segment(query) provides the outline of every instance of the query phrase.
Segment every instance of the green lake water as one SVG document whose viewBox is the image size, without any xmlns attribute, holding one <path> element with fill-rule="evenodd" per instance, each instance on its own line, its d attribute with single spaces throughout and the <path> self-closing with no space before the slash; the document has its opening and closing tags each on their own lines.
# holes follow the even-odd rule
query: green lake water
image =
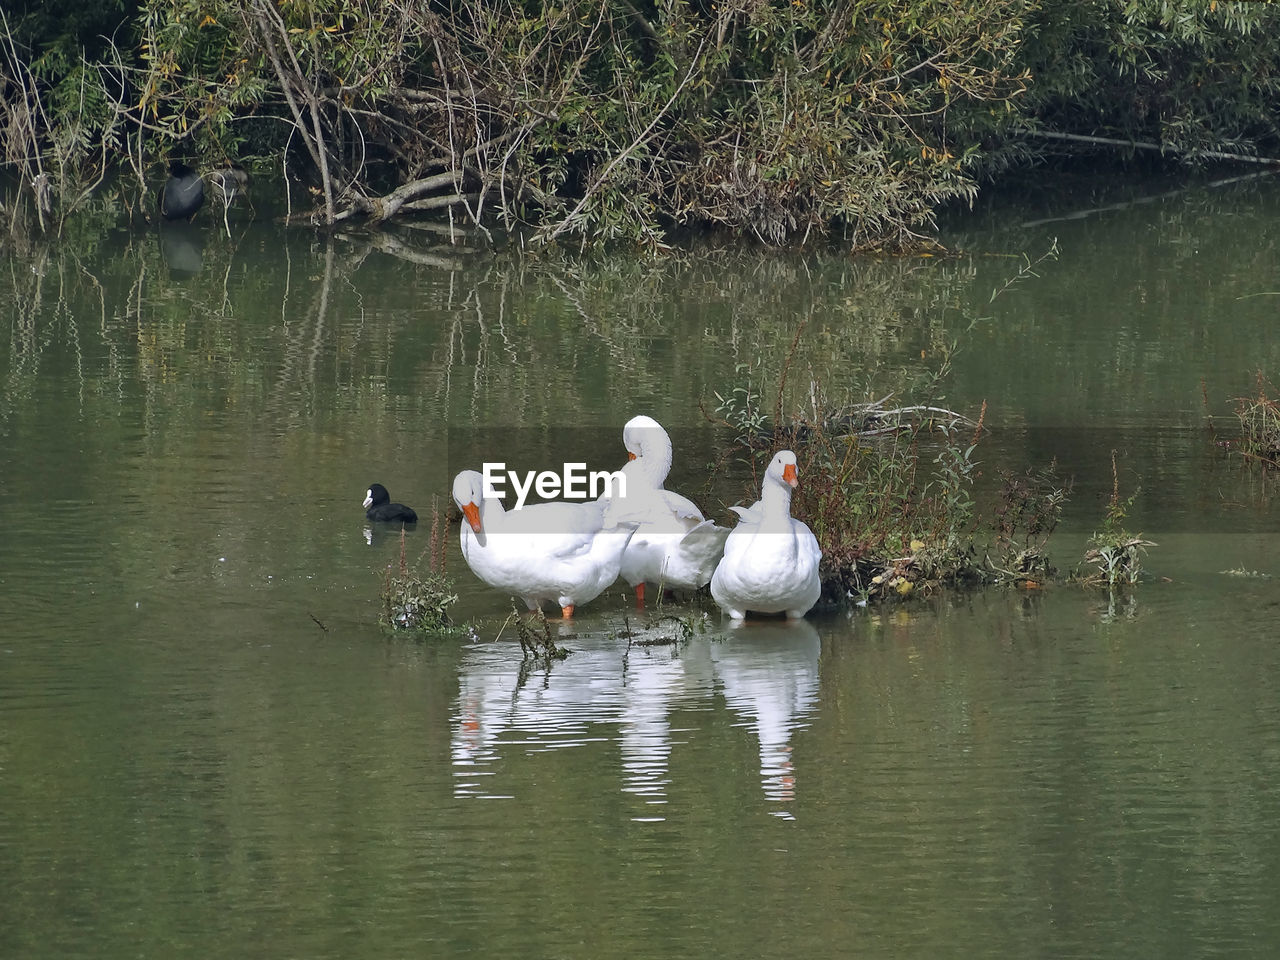
<svg viewBox="0 0 1280 960">
<path fill-rule="evenodd" d="M 1274 957 L 1280 950 L 1280 523 L 1274 478 L 1224 453 L 1232 401 L 1280 370 L 1280 182 L 1250 179 L 1191 187 L 1106 181 L 988 201 L 943 223 L 948 256 L 862 259 L 692 247 L 666 257 L 489 253 L 484 242 L 407 229 L 327 237 L 236 217 L 173 229 L 122 229 L 102 239 L 4 250 L 0 373 L 0 957 L 831 957 Z M 367 526 L 359 501 L 374 480 L 427 516 L 458 469 L 561 452 L 615 469 L 624 459 L 621 424 L 647 412 L 672 431 L 677 457 L 670 483 L 719 517 L 748 490 L 703 412 L 747 381 L 771 399 L 794 341 L 787 396 L 877 397 L 927 379 L 949 357 L 945 402 L 973 417 L 986 402 L 982 489 L 1002 470 L 1056 462 L 1075 488 L 1049 554 L 1071 569 L 1105 513 L 1114 451 L 1132 528 L 1154 542 L 1141 586 L 1117 597 L 1060 582 L 1034 592 L 995 588 L 733 628 L 710 609 L 701 632 L 680 645 L 628 646 L 623 629 L 654 630 L 619 585 L 552 629 L 573 654 L 548 668 L 522 669 L 506 600 L 467 572 L 451 529 L 448 559 L 473 636 L 423 645 L 377 627 L 381 573 L 400 556 L 398 536 Z M 429 523 L 407 534 L 410 560 L 427 550 Z"/>
</svg>

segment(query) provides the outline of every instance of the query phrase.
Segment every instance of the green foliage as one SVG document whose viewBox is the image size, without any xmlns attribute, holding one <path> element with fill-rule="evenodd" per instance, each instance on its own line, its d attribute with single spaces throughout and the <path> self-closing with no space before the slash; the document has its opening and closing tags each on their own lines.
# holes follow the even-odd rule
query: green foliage
<svg viewBox="0 0 1280 960">
<path fill-rule="evenodd" d="M 1035 78 L 1021 107 L 1027 116 L 1062 131 L 1100 134 L 1157 143 L 1184 153 L 1209 149 L 1253 153 L 1261 143 L 1275 149 L 1280 130 L 1274 121 L 1280 94 L 1280 49 L 1274 41 L 1280 33 L 1280 6 L 1268 3 L 1210 2 L 1206 0 L 1127 0 L 1085 4 L 1078 0 L 1046 0 L 1028 20 L 1022 61 Z"/>
<path fill-rule="evenodd" d="M 284 158 L 289 174 L 315 183 L 328 221 L 355 212 L 386 217 L 429 190 L 376 203 L 368 198 L 444 173 L 441 204 L 467 202 L 471 216 L 533 226 L 539 238 L 623 239 L 659 246 L 673 227 L 716 227 L 773 244 L 819 236 L 837 236 L 854 248 L 913 245 L 928 236 L 938 205 L 975 196 L 975 175 L 1050 148 L 1020 136 L 1029 127 L 1140 138 L 1185 151 L 1212 149 L 1251 152 L 1280 142 L 1275 116 L 1280 92 L 1280 4 L 1163 0 L 763 0 L 699 2 L 569 0 L 548 6 L 511 0 L 386 4 L 373 0 L 119 0 L 93 8 L 65 0 L 61 5 L 29 6 L 10 28 L 29 61 L 48 120 L 33 144 L 60 172 L 63 203 L 76 204 L 109 155 L 132 157 L 141 174 L 174 151 L 212 167 L 234 160 L 264 168 Z"/>
<path fill-rule="evenodd" d="M 758 446 L 758 440 L 768 432 L 768 418 L 762 408 L 762 399 L 752 379 L 753 368 L 745 364 L 736 364 L 735 375 L 747 377 L 745 382 L 734 385 L 723 395 L 715 393 L 718 403 L 716 411 L 736 432 L 734 442 L 750 450 Z"/>
<path fill-rule="evenodd" d="M 380 621 L 387 628 L 423 634 L 437 634 L 449 632 L 454 627 L 448 615 L 448 609 L 459 600 L 450 579 L 435 573 L 420 576 L 403 568 L 397 573 L 387 572 L 381 597 L 383 605 Z"/>
<path fill-rule="evenodd" d="M 104 58 L 113 44 L 127 47 L 131 40 L 129 27 L 140 5 L 138 0 L 99 0 L 93 3 L 82 0 L 13 0 L 5 5 L 9 28 L 17 47 L 29 55 L 32 72 L 53 86 L 84 63 L 92 63 Z"/>
</svg>

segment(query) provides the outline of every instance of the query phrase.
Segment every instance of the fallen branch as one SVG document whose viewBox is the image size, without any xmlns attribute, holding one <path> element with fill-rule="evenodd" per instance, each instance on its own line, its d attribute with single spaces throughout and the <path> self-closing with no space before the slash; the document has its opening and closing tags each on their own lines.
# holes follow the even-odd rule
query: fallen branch
<svg viewBox="0 0 1280 960">
<path fill-rule="evenodd" d="M 454 205 L 472 203 L 478 200 L 479 193 L 456 193 L 452 194 L 436 196 L 413 201 L 404 204 L 401 209 L 415 211 L 425 211 L 442 209 Z"/>
<path fill-rule="evenodd" d="M 1154 143 L 1051 131 L 1032 130 L 1026 131 L 1026 135 L 1047 139 L 1052 139 L 1154 151 L 1162 153 L 1182 153 L 1190 157 L 1200 157 L 1233 161 L 1274 165 L 1280 165 L 1280 159 L 1260 157 L 1220 151 L 1194 150 L 1181 150 L 1177 148 Z"/>
<path fill-rule="evenodd" d="M 335 222 L 347 219 L 358 214 L 368 215 L 373 221 L 380 222 L 391 218 L 403 207 L 443 187 L 459 187 L 464 173 L 455 169 L 429 177 L 411 181 L 380 197 L 353 196 L 348 208 L 334 216 Z M 454 197 L 458 195 L 455 189 Z"/>
</svg>

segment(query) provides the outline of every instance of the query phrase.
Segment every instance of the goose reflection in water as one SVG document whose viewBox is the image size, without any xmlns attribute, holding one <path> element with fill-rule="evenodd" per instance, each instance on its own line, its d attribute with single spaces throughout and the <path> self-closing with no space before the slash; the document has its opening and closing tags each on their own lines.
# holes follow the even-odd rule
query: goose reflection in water
<svg viewBox="0 0 1280 960">
<path fill-rule="evenodd" d="M 455 794 L 493 797 L 482 779 L 497 774 L 503 748 L 522 747 L 527 754 L 613 739 L 601 732 L 615 726 L 621 733 L 624 768 L 630 771 L 625 787 L 652 799 L 666 782 L 665 765 L 671 747 L 666 725 L 670 687 L 682 685 L 683 670 L 672 647 L 633 649 L 627 657 L 625 643 L 611 638 L 579 636 L 572 640 L 573 653 L 547 670 L 537 669 L 521 683 L 512 648 L 506 644 L 479 644 L 471 648 L 460 672 L 458 708 L 453 721 L 451 752 L 455 769 Z"/>
<path fill-rule="evenodd" d="M 457 796 L 508 797 L 513 794 L 496 790 L 504 750 L 519 749 L 528 754 L 617 739 L 621 753 L 622 789 L 654 807 L 667 803 L 671 753 L 689 734 L 672 728 L 671 715 L 675 709 L 702 710 L 720 693 L 739 726 L 751 728 L 759 740 L 760 773 L 767 801 L 786 806 L 796 799 L 796 774 L 790 745 L 793 732 L 804 727 L 817 699 L 820 637 L 808 621 L 750 621 L 729 630 L 726 637 L 700 636 L 682 645 L 631 646 L 611 637 L 580 635 L 572 640 L 573 654 L 545 671 L 538 670 L 521 685 L 511 645 L 487 643 L 470 648 L 460 670 L 458 707 L 452 721 L 451 748 Z M 775 816 L 791 817 L 787 809 L 775 809 Z"/>
<path fill-rule="evenodd" d="M 736 621 L 724 642 L 711 645 L 713 668 L 728 707 L 741 718 L 742 725 L 753 726 L 759 741 L 761 775 L 766 799 L 779 804 L 792 804 L 796 795 L 796 777 L 791 740 L 796 731 L 805 727 L 818 698 L 821 639 L 816 629 L 806 620 L 784 621 Z M 773 815 L 791 819 L 790 811 L 776 810 Z"/>
<path fill-rule="evenodd" d="M 686 673 L 687 664 L 674 645 L 634 648 L 629 654 L 622 691 L 620 743 L 625 790 L 653 805 L 666 804 L 666 788 L 670 782 L 669 763 L 673 742 L 670 715 L 673 707 L 699 686 L 696 673 Z"/>
</svg>

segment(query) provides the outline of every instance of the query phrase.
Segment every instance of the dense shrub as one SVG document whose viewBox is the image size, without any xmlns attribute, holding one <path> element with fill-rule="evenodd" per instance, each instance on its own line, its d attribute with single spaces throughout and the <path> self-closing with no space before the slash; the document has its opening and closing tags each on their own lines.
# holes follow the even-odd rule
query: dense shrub
<svg viewBox="0 0 1280 960">
<path fill-rule="evenodd" d="M 854 247 L 908 244 L 928 235 L 939 203 L 975 195 L 975 176 L 1057 150 L 1057 143 L 1025 136 L 1039 129 L 1147 140 L 1180 151 L 1271 149 L 1277 142 L 1280 12 L 1276 5 L 1165 0 L 797 0 L 566 0 L 557 4 L 478 0 L 386 5 L 379 0 L 149 0 L 92 5 L 62 0 L 60 18 L 29 12 L 9 23 L 0 75 L 9 157 L 29 183 L 52 175 L 51 199 L 66 209 L 87 196 L 106 166 L 127 157 L 141 187 L 159 159 L 175 153 L 215 166 L 235 159 L 306 180 L 316 189 L 318 220 L 394 216 L 406 210 L 458 206 L 479 221 L 531 225 L 543 239 L 573 237 L 661 242 L 671 227 L 720 227 L 771 243 L 833 233 Z"/>
</svg>

